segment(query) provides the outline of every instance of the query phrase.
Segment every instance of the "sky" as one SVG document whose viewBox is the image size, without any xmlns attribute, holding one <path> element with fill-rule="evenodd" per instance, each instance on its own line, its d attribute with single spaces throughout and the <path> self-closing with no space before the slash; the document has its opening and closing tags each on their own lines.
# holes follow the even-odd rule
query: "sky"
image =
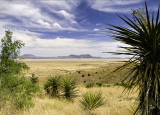
<svg viewBox="0 0 160 115">
<path fill-rule="evenodd" d="M 109 28 L 109 24 L 124 26 L 130 28 L 116 15 L 125 16 L 132 18 L 132 9 L 145 8 L 145 0 L 0 0 L 0 39 L 5 36 L 5 30 L 10 29 L 13 33 L 13 40 L 21 40 L 25 43 L 25 47 L 21 51 L 21 55 L 26 54 L 32 54 L 38 56 L 44 56 L 49 57 L 54 56 L 64 56 L 72 54 L 78 55 L 83 54 L 89 54 L 93 56 L 108 57 L 121 57 L 108 53 L 102 53 L 105 52 L 113 52 L 123 50 L 118 48 L 118 46 L 124 46 L 125 45 L 117 41 L 110 37 L 112 33 L 105 28 Z M 156 12 L 160 3 L 160 0 L 146 0 L 148 5 L 149 9 Z"/>
</svg>

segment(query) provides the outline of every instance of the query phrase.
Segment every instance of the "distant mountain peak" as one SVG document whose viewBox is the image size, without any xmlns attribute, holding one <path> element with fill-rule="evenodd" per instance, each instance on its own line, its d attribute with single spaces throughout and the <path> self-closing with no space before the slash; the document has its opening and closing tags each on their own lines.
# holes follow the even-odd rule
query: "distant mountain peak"
<svg viewBox="0 0 160 115">
<path fill-rule="evenodd" d="M 72 54 L 67 57 L 74 58 L 95 58 L 89 54 L 85 54 L 77 55 Z"/>
</svg>

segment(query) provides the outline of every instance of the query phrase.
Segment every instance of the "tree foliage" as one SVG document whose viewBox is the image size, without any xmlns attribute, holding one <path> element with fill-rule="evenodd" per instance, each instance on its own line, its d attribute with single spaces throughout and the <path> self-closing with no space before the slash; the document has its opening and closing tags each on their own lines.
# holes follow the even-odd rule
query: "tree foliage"
<svg viewBox="0 0 160 115">
<path fill-rule="evenodd" d="M 9 29 L 5 32 L 5 36 L 1 41 L 1 51 L 0 74 L 0 99 L 1 103 L 0 104 L 0 108 L 7 106 L 5 105 L 9 106 L 11 104 L 15 106 L 16 108 L 21 109 L 25 109 L 30 107 L 34 105 L 33 101 L 32 103 L 32 98 L 37 91 L 39 91 L 39 87 L 37 84 L 33 84 L 31 81 L 24 77 L 23 76 L 22 71 L 30 68 L 24 63 L 16 59 L 17 55 L 20 53 L 20 49 L 24 46 L 24 43 L 23 42 L 18 40 L 14 41 L 13 42 L 12 33 Z"/>
<path fill-rule="evenodd" d="M 22 41 L 18 40 L 17 40 L 13 42 L 12 38 L 12 34 L 13 34 L 10 30 L 6 30 L 8 31 L 5 31 L 5 37 L 1 39 L 1 44 L 2 42 L 1 49 L 1 55 L 0 59 L 1 57 L 0 68 L 0 74 L 2 77 L 2 74 L 17 74 L 21 73 L 22 70 L 27 69 L 28 69 L 28 66 L 26 64 L 19 61 L 15 60 L 17 56 L 20 52 L 20 50 L 24 45 L 24 43 Z"/>
<path fill-rule="evenodd" d="M 159 11 L 159 7 L 155 18 L 153 13 L 150 15 L 148 11 L 147 4 L 145 4 L 146 11 L 145 15 L 147 16 L 145 18 L 146 22 L 142 19 L 135 15 L 136 24 L 134 21 L 127 17 L 123 18 L 119 16 L 124 22 L 129 25 L 131 29 L 130 29 L 120 26 L 109 25 L 112 27 L 107 29 L 111 30 L 113 33 L 113 38 L 125 44 L 130 45 L 125 47 L 125 46 L 119 47 L 125 49 L 125 51 L 123 52 L 119 52 L 113 53 L 118 55 L 121 54 L 130 55 L 134 56 L 121 67 L 116 70 L 120 70 L 126 67 L 130 70 L 126 75 L 126 79 L 128 79 L 128 84 L 133 88 L 138 87 L 139 91 L 139 97 L 138 95 L 139 104 L 135 112 L 135 114 L 138 110 L 141 115 L 159 115 L 160 113 L 160 52 L 159 54 L 160 48 L 160 30 Z"/>
</svg>

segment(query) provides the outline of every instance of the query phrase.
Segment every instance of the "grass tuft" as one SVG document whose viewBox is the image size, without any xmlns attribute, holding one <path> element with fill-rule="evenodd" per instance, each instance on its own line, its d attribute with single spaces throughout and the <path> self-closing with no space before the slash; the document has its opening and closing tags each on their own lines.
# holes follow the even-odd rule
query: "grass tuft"
<svg viewBox="0 0 160 115">
<path fill-rule="evenodd" d="M 91 88 L 94 87 L 94 83 L 87 83 L 85 87 L 87 88 Z"/>
</svg>

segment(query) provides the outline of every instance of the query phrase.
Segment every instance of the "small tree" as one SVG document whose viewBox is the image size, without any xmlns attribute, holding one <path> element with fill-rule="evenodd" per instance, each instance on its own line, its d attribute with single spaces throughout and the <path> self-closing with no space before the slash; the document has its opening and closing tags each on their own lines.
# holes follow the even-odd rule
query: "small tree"
<svg viewBox="0 0 160 115">
<path fill-rule="evenodd" d="M 29 68 L 26 64 L 16 60 L 17 55 L 20 53 L 20 49 L 24 46 L 24 42 L 23 44 L 22 41 L 16 40 L 17 41 L 12 41 L 12 33 L 10 30 L 6 30 L 8 31 L 5 31 L 5 37 L 1 40 L 2 44 L 1 47 L 1 51 L 0 74 L 0 102 L 1 100 L 0 107 L 2 107 L 5 105 L 1 105 L 2 104 L 13 103 L 11 104 L 17 107 L 15 108 L 22 109 L 28 108 L 34 105 L 32 101 L 32 98 L 37 91 L 39 91 L 39 86 L 32 83 L 26 78 L 22 76 L 21 77 L 22 70 L 29 69 Z"/>
<path fill-rule="evenodd" d="M 0 68 L 0 74 L 2 77 L 2 74 L 18 74 L 24 69 L 28 69 L 28 67 L 25 63 L 19 62 L 15 60 L 17 56 L 20 52 L 20 50 L 24 45 L 24 43 L 22 41 L 18 40 L 17 40 L 13 42 L 12 39 L 12 34 L 13 34 L 10 30 L 6 30 L 8 31 L 5 31 L 5 36 L 1 41 L 2 43 L 1 48 L 2 48 L 1 52 L 1 56 L 0 59 L 1 57 Z"/>
</svg>

